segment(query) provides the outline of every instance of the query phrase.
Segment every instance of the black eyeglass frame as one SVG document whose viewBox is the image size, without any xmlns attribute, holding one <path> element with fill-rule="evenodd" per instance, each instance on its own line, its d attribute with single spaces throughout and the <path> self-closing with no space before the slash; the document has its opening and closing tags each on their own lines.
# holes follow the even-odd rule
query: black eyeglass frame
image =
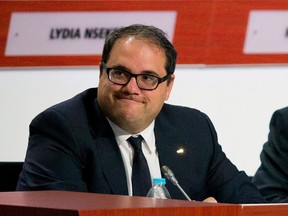
<svg viewBox="0 0 288 216">
<path fill-rule="evenodd" d="M 169 79 L 172 74 L 173 73 L 168 73 L 168 74 L 161 78 L 151 74 L 134 74 L 126 70 L 119 68 L 111 68 L 107 67 L 106 63 L 102 61 L 101 60 L 102 70 L 103 68 L 106 72 L 108 76 L 109 81 L 110 81 L 115 84 L 124 86 L 128 84 L 130 81 L 132 77 L 134 77 L 136 81 L 137 85 L 139 89 L 144 90 L 151 91 L 156 89 L 159 85 L 160 84 L 164 82 Z M 130 76 L 126 83 L 122 84 L 116 82 L 111 80 L 110 75 L 110 71 L 113 69 L 120 70 L 127 73 Z M 137 78 L 139 76 L 148 76 L 153 77 L 157 79 L 157 84 L 154 88 L 150 89 L 144 88 L 140 86 L 139 86 Z"/>
</svg>

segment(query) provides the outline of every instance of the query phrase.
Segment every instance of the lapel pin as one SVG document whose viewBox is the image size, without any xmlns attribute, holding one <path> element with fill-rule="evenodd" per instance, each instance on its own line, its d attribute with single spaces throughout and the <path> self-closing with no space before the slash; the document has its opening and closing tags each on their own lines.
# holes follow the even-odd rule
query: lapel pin
<svg viewBox="0 0 288 216">
<path fill-rule="evenodd" d="M 178 155 L 179 154 L 184 154 L 184 152 L 185 152 L 183 148 L 181 148 L 176 151 Z"/>
</svg>

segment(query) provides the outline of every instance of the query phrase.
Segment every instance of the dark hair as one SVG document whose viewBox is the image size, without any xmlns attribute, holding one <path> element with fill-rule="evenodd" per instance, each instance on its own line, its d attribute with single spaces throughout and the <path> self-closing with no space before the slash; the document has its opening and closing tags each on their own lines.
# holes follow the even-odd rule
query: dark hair
<svg viewBox="0 0 288 216">
<path fill-rule="evenodd" d="M 174 47 L 168 39 L 166 33 L 159 29 L 153 26 L 149 26 L 140 24 L 135 24 L 125 27 L 121 28 L 112 32 L 106 37 L 104 46 L 102 54 L 102 61 L 106 63 L 109 59 L 110 53 L 116 41 L 119 39 L 131 36 L 133 36 L 136 38 L 145 40 L 155 45 L 165 52 L 166 58 L 166 62 L 165 67 L 167 74 L 173 74 L 175 69 L 177 57 L 177 52 Z"/>
</svg>

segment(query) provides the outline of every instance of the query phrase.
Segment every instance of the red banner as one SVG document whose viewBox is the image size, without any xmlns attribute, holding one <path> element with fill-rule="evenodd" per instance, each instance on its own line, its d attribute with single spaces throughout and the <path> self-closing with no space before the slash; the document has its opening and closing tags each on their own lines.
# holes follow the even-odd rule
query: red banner
<svg viewBox="0 0 288 216">
<path fill-rule="evenodd" d="M 259 1 L 243 0 L 233 1 L 229 0 L 225 1 L 221 0 L 166 0 L 150 1 L 146 0 L 114 1 L 109 0 L 101 1 L 97 0 L 85 1 L 42 1 L 0 1 L 0 8 L 1 25 L 0 30 L 0 67 L 55 66 L 90 66 L 97 65 L 100 60 L 100 55 L 55 55 L 51 56 L 47 55 L 35 56 L 11 56 L 5 55 L 11 16 L 15 12 L 99 12 L 103 11 L 108 12 L 151 12 L 175 11 L 177 15 L 176 20 L 173 38 L 173 43 L 178 51 L 179 55 L 178 64 L 230 65 L 247 64 L 288 64 L 288 53 L 260 54 L 246 54 L 243 52 L 249 14 L 253 10 L 288 10 L 288 1 L 284 0 L 273 0 Z M 110 16 L 111 21 L 116 17 Z"/>
</svg>

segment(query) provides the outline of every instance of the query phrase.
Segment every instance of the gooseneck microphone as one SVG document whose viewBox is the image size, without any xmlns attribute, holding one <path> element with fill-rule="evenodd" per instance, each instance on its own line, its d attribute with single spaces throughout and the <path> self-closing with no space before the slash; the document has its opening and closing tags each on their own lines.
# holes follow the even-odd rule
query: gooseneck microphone
<svg viewBox="0 0 288 216">
<path fill-rule="evenodd" d="M 161 170 L 162 172 L 169 181 L 170 181 L 175 185 L 176 185 L 181 192 L 186 198 L 187 200 L 191 201 L 190 197 L 189 197 L 178 183 L 178 181 L 174 175 L 174 174 L 170 168 L 165 165 L 163 166 L 162 166 Z"/>
</svg>

